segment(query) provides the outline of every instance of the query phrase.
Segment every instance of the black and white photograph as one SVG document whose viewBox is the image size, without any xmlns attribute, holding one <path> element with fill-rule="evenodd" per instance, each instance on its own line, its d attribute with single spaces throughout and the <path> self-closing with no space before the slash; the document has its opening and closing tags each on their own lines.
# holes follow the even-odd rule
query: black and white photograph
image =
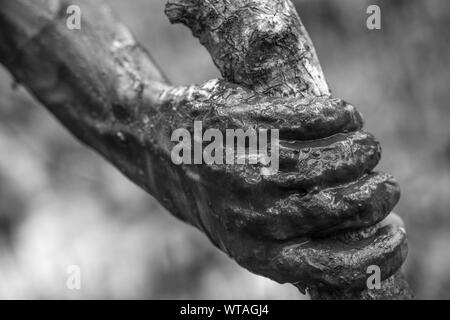
<svg viewBox="0 0 450 320">
<path fill-rule="evenodd" d="M 288 306 L 298 309 L 305 300 L 450 300 L 450 1 L 439 0 L 0 0 L 0 300 L 162 300 L 179 301 L 168 307 L 176 319 L 263 318 L 277 317 L 276 300 L 298 301 Z"/>
</svg>

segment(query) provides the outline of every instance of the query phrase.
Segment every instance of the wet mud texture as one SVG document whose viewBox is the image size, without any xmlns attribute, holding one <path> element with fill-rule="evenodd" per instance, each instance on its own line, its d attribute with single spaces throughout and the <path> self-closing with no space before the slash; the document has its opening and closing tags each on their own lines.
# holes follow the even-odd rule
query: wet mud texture
<svg viewBox="0 0 450 320">
<path fill-rule="evenodd" d="M 174 215 L 204 232 L 215 245 L 248 270 L 282 283 L 290 282 L 316 299 L 345 298 L 358 299 L 411 298 L 410 291 L 398 271 L 407 255 L 406 234 L 401 220 L 390 212 L 399 200 L 399 186 L 391 175 L 374 171 L 382 153 L 378 141 L 369 133 L 363 132 L 363 118 L 353 105 L 331 95 L 313 46 L 292 4 L 283 0 L 202 1 L 186 0 L 168 1 L 166 13 L 171 21 L 185 23 L 209 51 L 224 78 L 187 86 L 172 86 L 124 25 L 120 23 L 104 2 L 63 1 L 0 0 L 0 62 L 8 68 L 18 83 L 22 84 L 79 139 L 96 150 L 128 177 L 155 197 Z M 175 143 L 169 140 L 174 129 L 185 128 L 192 132 L 195 120 L 203 121 L 203 129 L 278 129 L 280 133 L 280 171 L 270 176 L 261 175 L 261 165 L 174 165 L 169 155 Z M 83 7 L 83 28 L 77 32 L 67 30 L 65 8 L 72 3 Z M 367 268 L 371 265 L 379 265 L 384 282 L 381 290 L 366 290 Z"/>
</svg>

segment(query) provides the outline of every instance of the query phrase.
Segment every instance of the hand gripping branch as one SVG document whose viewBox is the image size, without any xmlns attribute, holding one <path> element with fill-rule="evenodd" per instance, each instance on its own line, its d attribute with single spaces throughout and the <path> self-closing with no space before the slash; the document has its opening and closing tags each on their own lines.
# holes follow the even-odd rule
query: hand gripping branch
<svg viewBox="0 0 450 320">
<path fill-rule="evenodd" d="M 362 130 L 363 119 L 353 105 L 331 95 L 313 45 L 291 2 L 287 0 L 169 0 L 165 10 L 171 22 L 185 24 L 209 51 L 223 78 L 198 85 L 174 86 L 169 83 L 147 53 L 135 40 L 130 32 L 114 15 L 105 3 L 85 0 L 0 0 L 0 61 L 20 83 L 24 86 L 80 140 L 97 151 L 130 179 L 156 198 L 174 215 L 204 232 L 215 245 L 248 270 L 279 282 L 295 284 L 302 292 L 308 291 L 313 299 L 402 299 L 412 297 L 408 287 L 399 270 L 407 254 L 406 234 L 401 220 L 390 212 L 399 199 L 399 187 L 392 176 L 374 171 L 382 151 L 375 138 Z M 201 120 L 204 128 L 278 129 L 280 134 L 280 171 L 274 175 L 262 176 L 257 165 L 174 165 L 170 159 L 171 133 L 179 127 L 193 131 L 193 122 Z M 82 9 L 82 30 L 69 30 L 66 25 L 66 8 L 74 3 Z M 380 289 L 367 289 L 368 269 L 371 265 L 380 267 L 382 281 Z"/>
</svg>

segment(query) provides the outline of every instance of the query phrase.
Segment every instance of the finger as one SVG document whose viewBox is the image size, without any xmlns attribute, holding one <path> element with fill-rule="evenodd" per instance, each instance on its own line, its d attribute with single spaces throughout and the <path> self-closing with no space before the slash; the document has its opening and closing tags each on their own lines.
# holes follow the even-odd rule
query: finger
<svg viewBox="0 0 450 320">
<path fill-rule="evenodd" d="M 280 139 L 293 140 L 308 140 L 325 138 L 338 133 L 354 132 L 361 129 L 363 125 L 363 120 L 361 115 L 354 106 L 338 98 L 320 97 L 315 96 L 286 98 L 271 97 L 259 94 L 244 87 L 220 80 L 210 80 L 198 86 L 179 86 L 166 90 L 160 99 L 165 102 L 161 110 L 168 117 L 176 114 L 180 119 L 179 126 L 188 129 L 192 127 L 194 121 L 201 121 L 204 129 L 217 129 L 224 133 L 228 129 L 279 130 Z"/>
<path fill-rule="evenodd" d="M 380 158 L 381 149 L 378 143 L 372 135 L 361 131 L 351 133 L 335 135 L 331 137 L 312 141 L 280 141 L 278 164 L 270 163 L 264 166 L 261 162 L 260 155 L 271 150 L 270 144 L 266 150 L 258 150 L 254 145 L 252 153 L 247 143 L 244 154 L 238 154 L 238 150 L 234 145 L 229 148 L 223 148 L 223 156 L 220 163 L 213 163 L 203 171 L 209 175 L 214 172 L 217 180 L 232 180 L 235 188 L 252 193 L 259 193 L 269 190 L 273 192 L 281 192 L 273 189 L 293 189 L 306 192 L 313 188 L 319 188 L 323 186 L 331 186 L 356 180 L 366 173 L 370 172 L 377 164 Z M 270 175 L 262 175 L 262 167 L 277 166 Z M 226 162 L 226 152 L 231 149 L 233 156 L 231 164 Z M 240 165 L 238 161 L 245 161 Z M 258 135 L 254 130 L 253 134 Z M 254 136 L 254 141 L 258 140 Z M 276 161 L 272 157 L 272 162 Z"/>
<path fill-rule="evenodd" d="M 332 99 L 325 97 L 316 97 L 289 99 L 285 99 L 257 96 L 250 99 L 245 99 L 235 103 L 231 100 L 224 104 L 218 104 L 216 111 L 217 118 L 221 118 L 223 122 L 233 127 L 242 128 L 248 128 L 272 130 L 275 129 L 279 130 L 281 139 L 307 140 L 324 138 L 339 133 L 351 132 L 362 129 L 363 121 L 361 115 L 354 106 L 339 99 Z M 241 95 L 241 93 L 233 93 L 236 95 Z M 214 123 L 218 123 L 217 119 Z"/>
<path fill-rule="evenodd" d="M 245 206 L 241 203 L 231 203 L 220 218 L 228 229 L 243 232 L 247 232 L 260 239 L 272 239 L 283 240 L 307 236 L 315 237 L 327 235 L 340 231 L 360 228 L 372 225 L 385 218 L 399 200 L 399 188 L 392 176 L 380 173 L 374 173 L 366 176 L 357 181 L 321 190 L 313 190 L 305 194 L 293 193 L 278 200 L 278 194 L 272 199 L 269 195 L 264 198 L 258 197 L 259 204 L 255 203 L 250 206 Z"/>
<path fill-rule="evenodd" d="M 274 254 L 268 261 L 271 275 L 278 277 L 278 281 L 283 282 L 299 283 L 303 286 L 322 284 L 338 288 L 363 288 L 366 284 L 369 275 L 367 271 L 369 266 L 379 266 L 381 280 L 386 279 L 395 273 L 405 260 L 407 253 L 407 243 L 405 230 L 399 226 L 391 224 L 379 227 L 368 236 L 361 236 L 361 232 L 355 232 L 356 236 L 345 239 L 335 239 L 337 238 L 315 240 L 305 243 L 299 243 L 283 244 L 276 248 Z"/>
<path fill-rule="evenodd" d="M 344 134 L 338 134 L 327 138 L 310 141 L 280 141 L 280 172 L 276 174 L 263 177 L 264 180 L 285 188 L 296 188 L 302 190 L 308 190 L 314 187 L 319 188 L 323 186 L 331 186 L 350 181 L 356 180 L 364 174 L 371 171 L 377 164 L 381 155 L 381 149 L 378 143 L 372 135 L 361 131 Z"/>
</svg>

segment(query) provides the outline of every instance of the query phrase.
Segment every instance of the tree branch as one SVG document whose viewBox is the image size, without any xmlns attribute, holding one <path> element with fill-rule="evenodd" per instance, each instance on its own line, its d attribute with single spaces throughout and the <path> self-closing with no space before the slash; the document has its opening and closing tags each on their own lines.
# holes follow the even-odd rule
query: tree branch
<svg viewBox="0 0 450 320">
<path fill-rule="evenodd" d="M 294 7 L 290 1 L 247 0 L 242 1 L 218 0 L 205 1 L 197 0 L 170 0 L 166 7 L 166 13 L 172 23 L 182 23 L 188 26 L 193 33 L 208 50 L 217 66 L 226 80 L 238 84 L 243 85 L 261 93 L 288 96 L 300 94 L 305 95 L 313 94 L 317 96 L 330 94 L 329 90 L 313 45 Z"/>
</svg>

